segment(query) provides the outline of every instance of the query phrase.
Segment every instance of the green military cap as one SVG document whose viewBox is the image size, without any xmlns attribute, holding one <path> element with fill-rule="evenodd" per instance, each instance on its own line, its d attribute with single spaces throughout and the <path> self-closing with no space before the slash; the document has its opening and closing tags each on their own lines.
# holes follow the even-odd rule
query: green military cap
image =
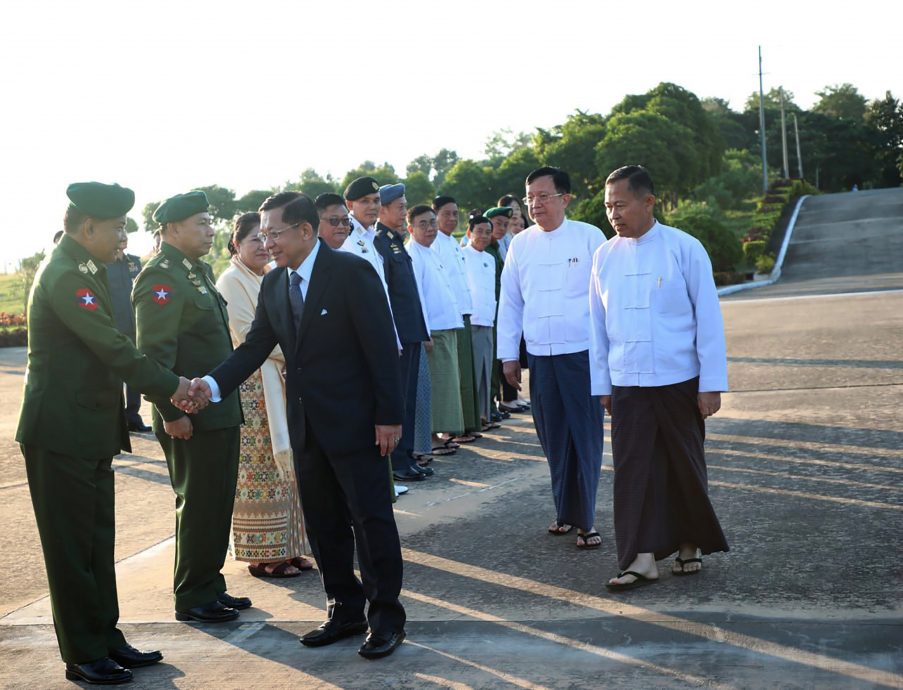
<svg viewBox="0 0 903 690">
<path fill-rule="evenodd" d="M 365 196 L 379 192 L 380 186 L 374 178 L 367 176 L 365 177 L 360 177 L 352 181 L 346 188 L 344 192 L 344 196 L 346 200 L 353 201 L 361 198 Z"/>
<path fill-rule="evenodd" d="M 511 219 L 514 210 L 510 207 L 497 207 L 499 206 L 488 209 L 483 214 L 486 218 L 491 219 L 497 216 L 504 216 Z"/>
<path fill-rule="evenodd" d="M 202 191 L 193 191 L 183 194 L 178 194 L 166 200 L 154 211 L 153 220 L 161 224 L 181 221 L 193 215 L 207 211 L 210 206 L 206 194 Z"/>
<path fill-rule="evenodd" d="M 116 184 L 105 184 L 97 182 L 80 182 L 70 184 L 67 189 L 67 195 L 70 200 L 70 207 L 75 209 L 88 216 L 100 219 L 116 218 L 125 215 L 134 205 L 135 195 L 132 190 Z"/>
</svg>

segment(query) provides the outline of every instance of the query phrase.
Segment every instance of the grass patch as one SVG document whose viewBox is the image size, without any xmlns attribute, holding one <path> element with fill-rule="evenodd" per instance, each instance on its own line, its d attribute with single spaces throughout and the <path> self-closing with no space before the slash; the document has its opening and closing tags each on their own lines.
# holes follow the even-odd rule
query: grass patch
<svg viewBox="0 0 903 690">
<path fill-rule="evenodd" d="M 22 278 L 16 274 L 0 274 L 0 312 L 12 314 L 22 314 L 25 310 L 25 298 L 22 292 Z"/>
</svg>

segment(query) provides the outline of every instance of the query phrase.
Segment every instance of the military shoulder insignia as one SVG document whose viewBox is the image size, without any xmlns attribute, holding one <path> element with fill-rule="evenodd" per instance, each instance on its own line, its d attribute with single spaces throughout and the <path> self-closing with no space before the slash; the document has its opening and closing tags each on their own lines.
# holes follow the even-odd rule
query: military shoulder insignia
<svg viewBox="0 0 903 690">
<path fill-rule="evenodd" d="M 164 259 L 160 261 L 159 266 L 164 269 L 168 269 L 170 267 L 170 263 L 169 259 Z"/>
<path fill-rule="evenodd" d="M 86 265 L 88 269 L 91 273 L 92 275 L 97 273 L 98 269 L 97 267 L 92 260 L 89 259 L 86 263 Z"/>
<path fill-rule="evenodd" d="M 190 271 L 194 268 L 192 264 L 187 258 L 183 258 L 182 263 L 183 266 Z"/>
<path fill-rule="evenodd" d="M 152 286 L 152 300 L 159 305 L 166 305 L 170 300 L 172 291 L 170 286 L 165 284 L 156 284 Z"/>
<path fill-rule="evenodd" d="M 97 302 L 95 294 L 88 288 L 80 288 L 76 290 L 77 305 L 85 309 L 91 311 L 97 311 Z"/>
</svg>

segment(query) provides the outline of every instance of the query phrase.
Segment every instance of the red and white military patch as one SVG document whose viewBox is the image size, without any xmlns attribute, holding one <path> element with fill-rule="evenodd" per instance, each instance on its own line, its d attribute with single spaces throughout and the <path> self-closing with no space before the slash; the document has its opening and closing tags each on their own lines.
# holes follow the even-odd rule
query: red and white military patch
<svg viewBox="0 0 903 690">
<path fill-rule="evenodd" d="M 152 286 L 152 298 L 155 303 L 162 305 L 166 304 L 170 301 L 171 287 L 165 284 L 157 284 Z"/>
<path fill-rule="evenodd" d="M 95 294 L 88 288 L 81 288 L 76 290 L 77 303 L 81 307 L 91 311 L 97 311 L 97 302 Z"/>
</svg>

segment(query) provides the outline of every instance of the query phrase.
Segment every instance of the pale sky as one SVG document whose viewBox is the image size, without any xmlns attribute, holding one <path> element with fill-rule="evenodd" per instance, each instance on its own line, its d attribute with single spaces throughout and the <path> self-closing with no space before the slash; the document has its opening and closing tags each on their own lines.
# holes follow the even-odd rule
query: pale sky
<svg viewBox="0 0 903 690">
<path fill-rule="evenodd" d="M 627 94 L 644 93 L 663 80 L 677 83 L 700 97 L 723 97 L 738 111 L 749 94 L 758 89 L 757 45 L 763 48 L 765 90 L 782 85 L 802 108 L 811 107 L 823 86 L 851 82 L 870 100 L 890 91 L 903 98 L 899 37 L 903 6 L 900 2 L 680 2 L 653 0 L 616 3 L 597 0 L 416 2 L 340 0 L 325 2 L 262 0 L 238 3 L 225 0 L 6 0 L 0 10 L 0 166 L 0 203 L 6 211 L 0 234 L 0 271 L 14 269 L 17 260 L 47 245 L 61 226 L 70 181 L 117 182 L 136 190 L 135 220 L 144 204 L 203 185 L 218 184 L 242 193 L 285 183 L 310 167 L 339 176 L 365 160 L 391 162 L 401 174 L 412 157 L 450 147 L 463 157 L 479 158 L 491 132 L 504 128 L 522 132 L 558 124 L 577 109 L 606 113 Z M 144 254 L 150 238 L 134 234 L 131 251 Z"/>
</svg>

